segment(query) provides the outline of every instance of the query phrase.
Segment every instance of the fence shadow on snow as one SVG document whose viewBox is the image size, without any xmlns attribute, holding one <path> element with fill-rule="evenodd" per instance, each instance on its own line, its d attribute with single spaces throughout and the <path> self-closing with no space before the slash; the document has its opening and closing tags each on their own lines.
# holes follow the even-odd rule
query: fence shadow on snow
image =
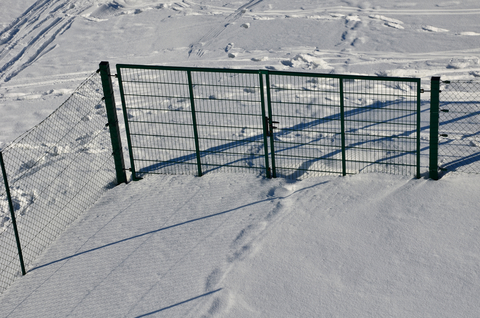
<svg viewBox="0 0 480 318">
<path fill-rule="evenodd" d="M 420 150 L 420 131 L 430 129 L 430 149 L 435 142 L 436 130 L 420 126 L 421 112 L 440 113 L 440 120 L 430 125 L 439 127 L 438 155 L 441 170 L 480 173 L 479 135 L 480 115 L 477 83 L 448 82 L 441 94 L 437 88 L 436 110 L 421 110 L 420 79 L 370 77 L 270 71 L 236 70 L 127 65 L 117 65 L 117 70 L 133 179 L 152 173 L 194 174 L 201 175 L 211 172 L 252 172 L 269 177 L 299 179 L 314 175 L 337 174 L 343 175 L 364 172 L 382 172 L 420 176 Z M 98 72 L 86 79 L 65 103 L 41 123 L 1 150 L 2 176 L 5 182 L 0 184 L 0 293 L 28 269 L 39 268 L 50 264 L 35 267 L 35 260 L 55 239 L 58 235 L 109 188 L 126 180 L 108 63 L 103 61 Z M 230 212 L 225 211 L 118 241 L 65 258 L 69 258 L 195 221 Z M 430 160 L 430 172 L 438 167 Z"/>
</svg>

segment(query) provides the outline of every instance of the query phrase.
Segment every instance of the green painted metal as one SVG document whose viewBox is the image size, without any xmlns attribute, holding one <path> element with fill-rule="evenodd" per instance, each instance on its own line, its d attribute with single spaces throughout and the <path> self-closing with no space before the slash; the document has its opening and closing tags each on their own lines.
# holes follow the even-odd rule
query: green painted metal
<svg viewBox="0 0 480 318">
<path fill-rule="evenodd" d="M 129 65 L 119 64 L 116 68 L 131 72 L 126 83 L 128 87 L 128 110 L 134 113 L 127 121 L 137 127 L 133 133 L 136 141 L 130 147 L 145 155 L 134 159 L 141 165 L 141 173 L 176 173 L 176 167 L 185 166 L 185 173 L 191 173 L 187 166 L 194 164 L 202 169 L 202 174 L 231 168 L 263 169 L 267 177 L 299 178 L 305 175 L 339 174 L 343 175 L 357 173 L 361 171 L 379 171 L 420 175 L 420 79 L 326 74 L 257 70 L 240 70 L 205 68 Z M 191 110 L 180 106 L 182 100 L 189 101 Z M 182 131 L 191 130 L 193 125 L 194 136 Z M 278 127 L 273 134 L 273 125 L 278 121 Z M 172 109 L 161 106 L 167 101 Z M 147 115 L 161 111 L 163 115 Z M 261 154 L 264 164 L 258 162 Z M 253 81 L 250 75 L 255 75 L 257 79 Z"/>
<path fill-rule="evenodd" d="M 344 80 L 343 78 L 339 78 L 339 87 L 340 101 L 341 133 L 341 141 L 342 163 L 342 175 L 344 176 L 347 174 L 346 169 L 346 150 L 345 129 L 345 107 L 344 102 L 345 104 L 344 88 L 343 83 L 344 85 Z"/>
<path fill-rule="evenodd" d="M 267 178 L 272 178 L 272 175 L 271 170 L 269 166 L 269 159 L 268 142 L 268 138 L 267 134 L 268 130 L 268 125 L 267 118 L 265 110 L 265 100 L 264 81 L 263 79 L 264 75 L 268 75 L 269 74 L 265 71 L 260 71 L 259 73 L 260 93 L 261 99 L 262 117 L 264 118 L 263 123 L 263 135 L 265 158 L 265 162 L 266 174 Z"/>
<path fill-rule="evenodd" d="M 119 127 L 114 96 L 112 81 L 111 80 L 110 67 L 108 62 L 103 61 L 99 64 L 104 96 L 106 109 L 111 140 L 116 172 L 116 176 L 118 184 L 127 182 L 125 171 L 125 166 Z"/>
<path fill-rule="evenodd" d="M 142 178 L 138 178 L 136 174 L 135 163 L 132 144 L 130 130 L 127 110 L 125 98 L 125 93 L 123 87 L 121 68 L 118 64 L 116 67 L 117 71 L 117 78 L 119 83 L 119 87 L 121 98 L 122 107 L 126 133 L 127 139 L 127 143 L 129 152 L 130 164 L 130 170 L 132 174 L 132 181 L 138 181 Z"/>
<path fill-rule="evenodd" d="M 15 213 L 10 192 L 10 188 L 9 185 L 2 152 L 0 152 L 0 163 L 3 177 L 4 181 L 6 194 L 9 206 L 12 222 L 13 227 L 17 246 L 19 259 L 22 273 L 22 275 L 26 275 L 26 273 L 23 256 L 18 229 L 17 227 Z"/>
<path fill-rule="evenodd" d="M 440 77 L 432 77 L 431 80 L 430 111 L 430 143 L 429 166 L 429 177 L 434 180 L 438 180 L 439 177 L 438 172 L 438 156 L 439 134 L 439 105 L 440 81 Z"/>
<path fill-rule="evenodd" d="M 421 142 L 420 138 L 421 128 L 421 100 L 420 96 L 422 91 L 420 83 L 417 86 L 417 129 L 416 133 L 417 145 L 417 152 L 416 177 L 417 179 L 421 178 L 421 171 L 420 167 L 421 159 Z"/>
<path fill-rule="evenodd" d="M 195 100 L 193 87 L 192 80 L 191 72 L 189 69 L 187 72 L 189 91 L 190 102 L 193 128 L 195 142 L 195 146 L 197 162 L 197 166 L 198 176 L 202 176 L 203 175 L 202 171 L 202 167 L 200 154 L 200 150 L 198 132 L 196 115 L 195 108 Z"/>
<path fill-rule="evenodd" d="M 269 78 L 269 73 L 268 70 L 265 74 L 266 78 L 267 96 L 267 103 L 269 118 L 268 122 L 266 124 L 270 126 L 272 124 L 273 118 L 272 107 L 270 77 Z M 276 165 L 275 154 L 275 143 L 274 139 L 275 137 L 274 133 L 270 130 L 270 153 L 272 169 L 272 177 L 275 178 L 277 177 Z"/>
</svg>

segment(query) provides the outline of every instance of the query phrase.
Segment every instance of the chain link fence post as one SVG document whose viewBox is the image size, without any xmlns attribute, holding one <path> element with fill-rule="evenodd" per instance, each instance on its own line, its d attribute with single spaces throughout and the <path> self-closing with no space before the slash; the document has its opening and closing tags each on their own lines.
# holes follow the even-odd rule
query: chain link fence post
<svg viewBox="0 0 480 318">
<path fill-rule="evenodd" d="M 430 98 L 431 102 L 430 115 L 430 140 L 429 167 L 429 177 L 434 180 L 438 180 L 438 157 L 439 135 L 439 105 L 440 81 L 440 77 L 431 77 L 431 94 Z"/>
<path fill-rule="evenodd" d="M 14 208 L 10 192 L 9 183 L 8 185 L 8 180 L 4 163 L 3 156 L 2 152 L 0 152 L 0 164 L 5 186 L 5 190 L 10 211 L 11 214 L 12 224 L 14 230 L 18 253 L 19 258 L 22 272 L 22 275 L 26 275 L 26 272 L 24 262 L 23 255 L 20 242 L 20 239 L 17 227 Z"/>
<path fill-rule="evenodd" d="M 101 76 L 108 122 L 115 164 L 116 176 L 118 184 L 127 182 L 125 171 L 124 159 L 123 154 L 117 115 L 112 82 L 111 78 L 109 62 L 103 61 L 99 65 L 100 69 L 99 69 Z"/>
</svg>

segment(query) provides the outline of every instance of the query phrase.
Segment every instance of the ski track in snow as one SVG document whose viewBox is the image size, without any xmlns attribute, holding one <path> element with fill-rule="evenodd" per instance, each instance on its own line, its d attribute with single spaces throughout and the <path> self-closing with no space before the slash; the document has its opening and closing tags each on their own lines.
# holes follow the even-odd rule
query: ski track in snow
<svg viewBox="0 0 480 318">
<path fill-rule="evenodd" d="M 65 0 L 58 0 L 54 1 L 44 0 L 39 0 L 29 8 L 6 28 L 0 32 L 0 42 L 3 46 L 0 50 L 0 79 L 7 83 L 13 78 L 44 55 L 55 48 L 55 39 L 63 34 L 69 29 L 75 18 L 85 10 L 91 6 L 91 4 L 77 5 Z"/>
<path fill-rule="evenodd" d="M 202 57 L 204 54 L 204 47 L 208 46 L 209 43 L 216 38 L 231 24 L 238 19 L 243 15 L 250 9 L 254 7 L 264 0 L 252 0 L 247 3 L 241 6 L 232 13 L 225 18 L 225 22 L 218 26 L 212 29 L 198 40 L 198 41 L 190 46 L 189 58 L 193 53 L 199 57 Z"/>
<path fill-rule="evenodd" d="M 142 1 L 132 3 L 124 1 L 106 2 L 105 3 L 88 1 L 71 2 L 67 0 L 38 0 L 28 9 L 0 33 L 0 78 L 5 84 L 56 47 L 55 40 L 69 29 L 76 18 L 81 17 L 95 21 L 101 21 L 120 14 L 135 14 L 152 9 L 166 9 L 187 14 L 203 15 L 222 14 L 226 16 L 220 25 L 213 28 L 188 48 L 188 57 L 208 61 L 205 52 L 214 40 L 241 17 L 254 20 L 274 19 L 345 20 L 347 28 L 339 42 L 349 46 L 366 43 L 367 39 L 357 33 L 362 21 L 382 23 L 386 27 L 402 30 L 408 27 L 397 17 L 420 15 L 463 15 L 480 14 L 480 9 L 470 8 L 458 8 L 455 3 L 443 3 L 430 10 L 405 6 L 392 9 L 361 7 L 332 6 L 309 9 L 279 10 L 251 10 L 265 1 L 261 0 L 251 0 L 235 9 L 195 3 L 191 1 L 174 2 Z M 322 62 L 320 67 L 316 64 L 286 63 L 291 66 L 295 65 L 302 70 L 316 68 L 330 70 L 341 64 L 347 57 L 349 66 L 382 63 L 399 64 L 398 59 L 391 57 L 396 54 L 388 51 L 382 56 L 368 51 L 368 62 L 363 57 L 362 52 L 336 52 L 321 51 Z M 280 65 L 271 65 L 272 60 L 284 65 L 285 55 L 292 53 L 284 48 L 273 52 L 268 51 L 244 52 L 239 55 L 236 51 L 225 54 L 225 61 L 241 63 L 247 67 L 267 67 L 273 69 L 286 69 Z M 423 53 L 423 59 L 416 58 L 415 54 L 404 53 L 401 60 L 406 63 L 430 60 L 435 53 Z M 423 26 L 419 31 L 450 33 L 448 30 L 434 26 Z M 479 34 L 472 31 L 455 32 L 451 31 L 453 36 L 475 36 Z M 444 52 L 452 58 L 461 57 L 453 52 Z M 307 54 L 311 52 L 294 48 L 299 53 Z M 478 72 L 477 67 L 463 71 Z M 376 54 L 379 60 L 372 60 Z M 343 61 L 336 64 L 339 59 Z M 237 48 L 238 52 L 243 48 Z"/>
</svg>

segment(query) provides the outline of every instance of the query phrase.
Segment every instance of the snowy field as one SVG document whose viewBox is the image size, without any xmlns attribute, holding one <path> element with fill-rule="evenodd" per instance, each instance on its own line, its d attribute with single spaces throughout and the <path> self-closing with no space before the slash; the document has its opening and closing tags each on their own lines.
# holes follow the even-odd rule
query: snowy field
<svg viewBox="0 0 480 318">
<path fill-rule="evenodd" d="M 112 189 L 81 217 L 41 256 L 27 275 L 17 280 L 0 298 L 0 317 L 427 317 L 478 317 L 480 313 L 480 242 L 478 209 L 480 176 L 447 174 L 440 181 L 382 174 L 364 174 L 346 177 L 313 177 L 301 181 L 269 180 L 254 174 L 211 174 L 199 178 L 191 176 L 153 176 Z M 473 80 L 480 76 L 480 6 L 477 1 L 332 1 L 245 0 L 241 1 L 71 0 L 2 0 L 0 18 L 0 149 L 40 121 L 61 104 L 86 77 L 98 68 L 98 62 L 192 66 L 302 71 L 321 73 L 421 77 L 423 88 L 428 89 L 430 76 L 441 76 L 445 80 Z M 428 142 L 428 133 L 421 137 Z M 421 100 L 428 101 L 428 93 Z"/>
</svg>

